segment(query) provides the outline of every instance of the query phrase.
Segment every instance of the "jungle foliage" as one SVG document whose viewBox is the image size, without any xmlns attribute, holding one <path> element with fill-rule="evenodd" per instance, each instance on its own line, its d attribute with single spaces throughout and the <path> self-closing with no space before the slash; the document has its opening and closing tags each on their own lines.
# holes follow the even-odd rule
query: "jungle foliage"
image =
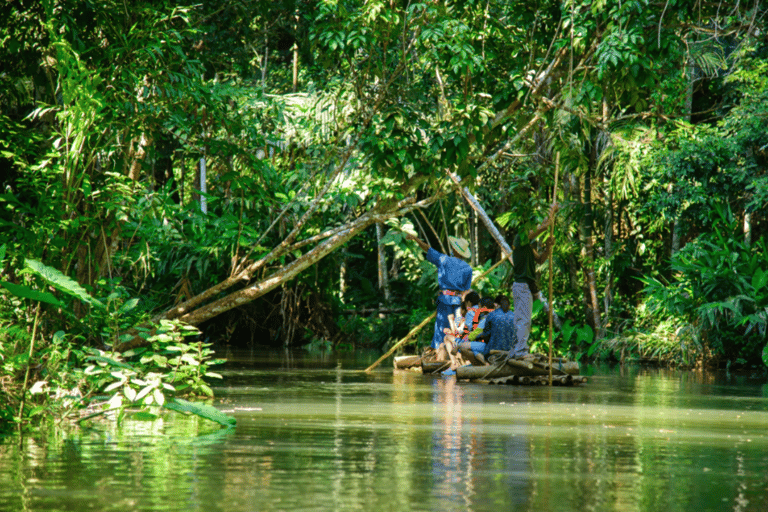
<svg viewBox="0 0 768 512">
<path fill-rule="evenodd" d="M 64 372 L 61 360 L 83 369 L 95 350 L 133 370 L 110 368 L 120 379 L 99 384 L 130 401 L 148 388 L 131 380 L 156 383 L 141 400 L 168 384 L 171 377 L 143 378 L 168 353 L 144 335 L 168 325 L 192 325 L 219 342 L 345 349 L 386 346 L 432 311 L 435 281 L 417 248 L 381 231 L 407 221 L 438 250 L 449 234 L 471 239 L 474 266 L 479 272 L 503 257 L 448 175 L 453 172 L 475 195 L 508 239 L 539 222 L 553 199 L 562 203 L 555 231 L 555 304 L 566 325 L 556 341 L 561 354 L 667 360 L 681 364 L 759 361 L 766 342 L 766 214 L 768 203 L 768 40 L 763 26 L 768 11 L 763 1 L 731 5 L 703 0 L 622 0 L 402 2 L 375 0 L 204 1 L 200 2 L 45 0 L 6 2 L 0 9 L 0 244 L 4 244 L 0 314 L 0 403 L 22 404 L 28 386 L 19 382 L 34 361 L 33 374 Z M 509 267 L 501 266 L 479 288 L 489 294 L 509 290 Z M 560 186 L 553 190 L 556 155 L 560 155 Z M 16 406 L 2 414 L 22 422 Z M 537 328 L 531 343 L 541 343 L 546 333 Z M 33 266 L 52 269 L 47 281 Z"/>
</svg>

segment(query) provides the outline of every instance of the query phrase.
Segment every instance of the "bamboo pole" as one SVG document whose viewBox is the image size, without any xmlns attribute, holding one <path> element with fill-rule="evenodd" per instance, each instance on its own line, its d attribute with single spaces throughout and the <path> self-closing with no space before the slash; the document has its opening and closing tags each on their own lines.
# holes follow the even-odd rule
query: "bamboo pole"
<svg viewBox="0 0 768 512">
<path fill-rule="evenodd" d="M 429 321 L 435 318 L 437 312 L 434 312 L 428 317 L 415 327 L 404 337 L 394 345 L 374 363 L 364 370 L 366 373 L 369 372 L 380 364 L 384 360 L 390 356 L 397 349 L 408 341 L 413 336 L 419 332 Z M 506 260 L 502 259 L 495 264 L 472 281 L 473 285 L 498 267 L 502 263 Z"/>
<path fill-rule="evenodd" d="M 450 178 L 456 185 L 465 199 L 480 218 L 486 227 L 488 231 L 501 248 L 505 258 L 513 265 L 512 256 L 512 250 L 502 235 L 496 227 L 492 219 L 487 214 L 482 206 L 467 187 L 462 187 L 460 183 L 461 178 L 454 173 L 448 172 Z"/>
<path fill-rule="evenodd" d="M 454 173 L 448 172 L 449 177 L 457 187 L 462 195 L 483 222 L 489 232 L 502 250 L 503 255 L 510 263 L 514 267 L 511 248 L 508 244 L 503 236 L 496 227 L 493 221 L 487 214 L 482 206 L 468 188 L 461 186 L 461 178 Z M 549 304 L 540 292 L 537 297 L 541 301 L 544 308 L 548 315 L 552 309 L 551 298 Z"/>
<path fill-rule="evenodd" d="M 550 306 L 548 310 L 549 344 L 549 386 L 552 387 L 553 370 L 552 372 L 553 352 L 553 309 L 551 306 L 553 303 L 553 257 L 551 253 L 549 256 L 549 274 L 548 293 Z M 553 203 L 556 202 L 560 159 L 560 154 L 558 151 L 556 155 L 555 179 L 553 191 Z M 553 216 L 550 222 L 550 244 L 554 244 L 554 211 Z"/>
<path fill-rule="evenodd" d="M 38 301 L 33 327 L 33 330 L 29 348 L 28 358 L 25 371 L 24 381 L 22 389 L 21 396 L 18 419 L 19 419 L 18 428 L 21 437 L 23 434 L 22 428 L 24 421 L 24 409 L 26 401 L 28 383 L 33 354 L 34 353 L 35 339 L 37 332 L 41 307 Z"/>
</svg>

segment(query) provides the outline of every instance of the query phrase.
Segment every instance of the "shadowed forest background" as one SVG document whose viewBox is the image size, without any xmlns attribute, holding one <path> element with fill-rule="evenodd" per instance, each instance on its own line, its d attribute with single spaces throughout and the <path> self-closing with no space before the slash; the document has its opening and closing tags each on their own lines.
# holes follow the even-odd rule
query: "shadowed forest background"
<svg viewBox="0 0 768 512">
<path fill-rule="evenodd" d="M 5 2 L 0 9 L 0 348 L 0 402 L 24 404 L 24 390 L 34 379 L 64 388 L 72 384 L 63 375 L 106 353 L 146 358 L 152 335 L 197 327 L 206 341 L 239 345 L 347 350 L 388 347 L 434 310 L 435 271 L 396 228 L 408 224 L 443 253 L 448 234 L 470 239 L 476 275 L 505 257 L 460 190 L 471 191 L 508 240 L 541 221 L 554 198 L 561 203 L 554 233 L 554 303 L 563 326 L 554 339 L 559 354 L 687 365 L 746 366 L 767 364 L 768 286 L 768 118 L 768 42 L 765 3 L 694 0 L 504 1 L 202 1 L 190 6 L 170 1 L 104 2 L 50 0 Z M 477 285 L 481 294 L 508 292 L 512 280 L 507 262 Z M 543 314 L 534 320 L 533 350 L 545 341 Z M 560 180 L 553 191 L 557 154 Z"/>
</svg>

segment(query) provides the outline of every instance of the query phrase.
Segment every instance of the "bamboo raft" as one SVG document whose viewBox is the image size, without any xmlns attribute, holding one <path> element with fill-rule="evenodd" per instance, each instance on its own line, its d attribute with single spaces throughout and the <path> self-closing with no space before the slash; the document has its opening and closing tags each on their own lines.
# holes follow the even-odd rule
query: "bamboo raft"
<svg viewBox="0 0 768 512">
<path fill-rule="evenodd" d="M 492 351 L 488 358 L 489 365 L 474 365 L 461 366 L 456 369 L 456 379 L 487 383 L 493 385 L 548 385 L 550 369 L 548 358 L 541 354 L 532 354 L 516 359 L 507 359 L 507 353 L 500 351 Z M 400 356 L 394 358 L 394 367 L 398 370 L 406 370 L 419 371 L 424 374 L 439 374 L 450 367 L 449 361 L 440 361 L 435 359 L 435 352 L 431 349 L 427 349 L 422 355 Z M 553 358 L 552 367 L 552 385 L 567 386 L 576 385 L 587 382 L 587 378 L 579 375 L 579 367 L 578 362 L 560 358 Z"/>
</svg>

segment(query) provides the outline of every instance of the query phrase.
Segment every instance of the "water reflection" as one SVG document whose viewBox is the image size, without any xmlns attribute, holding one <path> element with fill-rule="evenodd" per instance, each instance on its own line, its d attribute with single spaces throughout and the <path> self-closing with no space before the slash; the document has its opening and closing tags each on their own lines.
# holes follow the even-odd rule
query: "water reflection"
<svg viewBox="0 0 768 512">
<path fill-rule="evenodd" d="M 482 413 L 486 396 L 479 387 L 462 385 L 452 377 L 433 379 L 433 421 L 435 426 L 432 436 L 432 502 L 434 510 L 473 510 L 495 504 L 505 507 L 520 505 L 528 501 L 530 482 L 529 477 L 531 470 L 524 418 L 508 418 L 515 431 L 511 435 L 484 429 Z M 494 476 L 490 483 L 489 476 Z"/>
<path fill-rule="evenodd" d="M 229 510 L 309 510 L 552 511 L 731 510 L 768 511 L 768 413 L 763 384 L 695 373 L 596 368 L 587 386 L 568 388 L 488 386 L 383 369 L 372 374 L 358 372 L 375 358 L 321 359 L 313 366 L 311 357 L 300 354 L 268 360 L 251 360 L 240 354 L 222 372 L 226 380 L 217 388 L 217 406 L 238 417 L 236 429 L 222 430 L 193 418 L 173 416 L 154 422 L 127 421 L 120 427 L 104 424 L 51 437 L 10 438 L 0 442 L 0 510 Z"/>
</svg>

